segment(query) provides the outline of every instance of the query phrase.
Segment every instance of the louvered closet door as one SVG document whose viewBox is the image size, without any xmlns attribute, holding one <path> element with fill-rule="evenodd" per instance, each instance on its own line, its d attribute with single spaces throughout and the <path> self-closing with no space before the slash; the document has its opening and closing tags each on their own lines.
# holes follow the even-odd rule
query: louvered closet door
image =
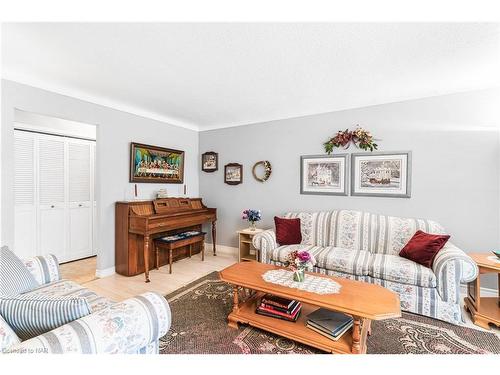
<svg viewBox="0 0 500 375">
<path fill-rule="evenodd" d="M 41 255 L 51 253 L 56 255 L 61 262 L 67 260 L 66 250 L 68 241 L 66 228 L 67 222 L 66 216 L 65 191 L 65 140 L 61 137 L 39 135 L 39 154 L 38 158 L 39 166 L 38 170 L 39 178 L 39 237 L 38 241 Z"/>
<path fill-rule="evenodd" d="M 37 244 L 36 237 L 37 233 L 36 222 L 36 183 L 35 179 L 36 161 L 35 157 L 36 153 L 36 137 L 31 133 L 15 131 L 14 136 L 14 189 L 15 211 L 14 217 L 15 235 L 14 252 L 21 258 L 28 258 L 37 255 Z"/>
<path fill-rule="evenodd" d="M 69 217 L 69 245 L 67 259 L 72 260 L 90 256 L 93 255 L 93 230 L 92 226 L 94 209 L 93 204 L 93 193 L 91 188 L 93 179 L 92 172 L 92 160 L 93 152 L 91 143 L 87 141 L 72 140 L 68 140 L 68 169 Z"/>
</svg>

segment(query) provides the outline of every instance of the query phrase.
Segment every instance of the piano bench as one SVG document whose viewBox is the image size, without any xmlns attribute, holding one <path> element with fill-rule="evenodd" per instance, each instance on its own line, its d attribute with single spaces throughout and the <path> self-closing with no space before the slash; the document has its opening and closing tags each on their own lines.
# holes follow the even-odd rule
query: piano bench
<svg viewBox="0 0 500 375">
<path fill-rule="evenodd" d="M 155 257 L 155 268 L 159 270 L 159 257 L 160 251 L 168 251 L 169 265 L 169 273 L 172 274 L 173 252 L 175 250 L 183 247 L 188 246 L 189 250 L 189 258 L 191 258 L 192 252 L 192 246 L 195 244 L 201 244 L 201 251 L 202 261 L 204 261 L 204 251 L 205 247 L 204 242 L 205 234 L 207 233 L 201 232 L 197 232 L 197 234 L 190 235 L 183 237 L 183 233 L 175 235 L 154 239 Z"/>
</svg>

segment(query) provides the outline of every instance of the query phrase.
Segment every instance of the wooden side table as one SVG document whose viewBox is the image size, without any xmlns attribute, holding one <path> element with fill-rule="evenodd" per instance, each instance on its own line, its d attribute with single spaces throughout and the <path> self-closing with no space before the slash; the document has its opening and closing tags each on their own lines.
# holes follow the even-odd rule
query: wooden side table
<svg viewBox="0 0 500 375">
<path fill-rule="evenodd" d="M 239 238 L 239 251 L 238 260 L 239 262 L 246 261 L 259 261 L 259 253 L 257 249 L 253 246 L 252 241 L 254 235 L 265 230 L 263 229 L 258 229 L 252 230 L 247 228 L 242 230 L 237 231 Z"/>
<path fill-rule="evenodd" d="M 477 325 L 488 330 L 490 323 L 500 327 L 500 263 L 495 255 L 486 253 L 475 253 L 473 254 L 467 254 L 475 261 L 479 268 L 479 276 L 475 281 L 468 283 L 467 292 L 467 296 L 464 300 L 466 309 L 470 312 L 473 322 Z M 480 275 L 488 273 L 498 273 L 498 297 L 480 297 Z"/>
</svg>

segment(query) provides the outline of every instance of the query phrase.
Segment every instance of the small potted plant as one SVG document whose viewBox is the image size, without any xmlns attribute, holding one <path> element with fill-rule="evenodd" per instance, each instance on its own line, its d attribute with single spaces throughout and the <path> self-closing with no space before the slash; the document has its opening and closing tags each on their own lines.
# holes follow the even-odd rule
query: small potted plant
<svg viewBox="0 0 500 375">
<path fill-rule="evenodd" d="M 242 219 L 248 221 L 250 225 L 249 229 L 253 231 L 257 230 L 256 229 L 256 225 L 255 223 L 261 220 L 261 210 L 247 209 L 242 212 Z"/>
<path fill-rule="evenodd" d="M 299 282 L 303 282 L 305 278 L 305 273 L 306 269 L 311 270 L 316 263 L 314 256 L 307 251 L 293 251 L 288 255 L 286 265 L 293 273 L 293 280 Z"/>
</svg>

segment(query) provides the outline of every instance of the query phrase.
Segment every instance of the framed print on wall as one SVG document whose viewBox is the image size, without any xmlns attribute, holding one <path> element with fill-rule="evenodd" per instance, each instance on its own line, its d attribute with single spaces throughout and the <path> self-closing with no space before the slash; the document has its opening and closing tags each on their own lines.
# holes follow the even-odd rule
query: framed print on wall
<svg viewBox="0 0 500 375">
<path fill-rule="evenodd" d="M 149 183 L 183 183 L 184 171 L 184 151 L 136 143 L 132 142 L 130 156 L 130 182 Z"/>
<path fill-rule="evenodd" d="M 230 163 L 225 165 L 224 170 L 224 181 L 226 184 L 233 185 L 241 184 L 242 182 L 243 174 L 243 170 L 242 172 L 243 167 L 241 164 L 237 163 Z"/>
<path fill-rule="evenodd" d="M 396 197 L 408 198 L 411 196 L 411 151 L 403 152 L 379 152 L 351 154 L 351 195 L 356 196 Z"/>
<path fill-rule="evenodd" d="M 202 154 L 202 171 L 207 172 L 214 172 L 218 170 L 218 154 L 214 152 L 206 152 Z"/>
<path fill-rule="evenodd" d="M 348 195 L 347 181 L 348 165 L 348 154 L 339 154 L 337 155 L 321 155 L 301 156 L 301 183 L 300 194 L 306 194 L 333 195 Z"/>
</svg>

